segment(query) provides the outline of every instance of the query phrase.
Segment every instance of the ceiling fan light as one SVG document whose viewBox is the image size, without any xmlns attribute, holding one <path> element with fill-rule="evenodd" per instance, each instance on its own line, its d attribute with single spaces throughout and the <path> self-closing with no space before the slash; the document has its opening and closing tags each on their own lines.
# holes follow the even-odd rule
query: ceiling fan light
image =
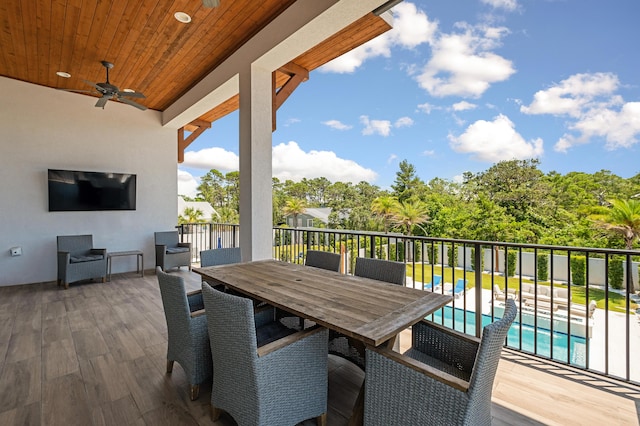
<svg viewBox="0 0 640 426">
<path fill-rule="evenodd" d="M 191 16 L 184 12 L 176 12 L 174 15 L 175 19 L 182 23 L 190 23 L 191 21 Z"/>
<path fill-rule="evenodd" d="M 202 3 L 205 8 L 214 8 L 219 6 L 220 2 L 220 0 L 202 0 Z"/>
</svg>

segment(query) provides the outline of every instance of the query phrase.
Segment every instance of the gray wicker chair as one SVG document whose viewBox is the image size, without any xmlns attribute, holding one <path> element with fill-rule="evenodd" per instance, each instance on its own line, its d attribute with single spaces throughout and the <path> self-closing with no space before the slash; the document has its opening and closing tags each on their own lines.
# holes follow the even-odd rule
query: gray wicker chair
<svg viewBox="0 0 640 426">
<path fill-rule="evenodd" d="M 163 271 L 177 267 L 186 266 L 191 270 L 191 243 L 183 243 L 179 242 L 179 236 L 178 231 L 167 231 L 163 232 L 154 232 L 155 243 L 156 265 L 160 267 Z"/>
<path fill-rule="evenodd" d="M 406 276 L 406 264 L 399 262 L 378 259 L 357 257 L 355 264 L 355 270 L 354 275 L 400 285 L 404 285 Z"/>
<path fill-rule="evenodd" d="M 237 263 L 242 262 L 241 254 L 241 250 L 238 246 L 233 248 L 219 248 L 200 251 L 200 263 L 202 267 L 221 265 Z"/>
<path fill-rule="evenodd" d="M 184 279 L 180 276 L 167 274 L 158 267 L 156 269 L 168 331 L 167 370 L 168 375 L 172 372 L 174 361 L 178 362 L 185 372 L 186 377 L 190 385 L 190 397 L 193 401 L 198 398 L 200 385 L 212 377 L 212 367 L 211 352 L 207 327 L 207 322 L 201 290 L 185 293 Z"/>
<path fill-rule="evenodd" d="M 404 263 L 377 259 L 356 257 L 356 259 L 354 275 L 386 282 L 399 285 L 404 285 L 406 273 L 406 267 Z M 365 349 L 364 344 L 360 341 L 349 337 L 335 331 L 330 331 L 329 336 L 329 353 L 340 356 L 352 362 L 364 370 L 366 362 L 365 357 Z"/>
<path fill-rule="evenodd" d="M 319 268 L 332 271 L 339 272 L 340 268 L 340 261 L 341 257 L 340 254 L 323 251 L 313 250 L 308 250 L 306 253 L 305 265 Z"/>
<path fill-rule="evenodd" d="M 254 309 L 251 300 L 218 291 L 203 282 L 202 291 L 207 314 L 215 373 L 213 379 L 211 399 L 213 421 L 217 420 L 222 410 L 226 412 L 240 425 L 293 425 L 315 417 L 319 424 L 326 424 L 327 396 L 327 330 L 318 327 L 294 333 L 276 321 L 255 328 Z M 275 341 L 283 330 L 287 336 Z"/>
<path fill-rule="evenodd" d="M 365 382 L 365 403 L 364 424 L 371 425 L 407 424 L 416 425 L 491 425 L 491 400 L 492 388 L 502 348 L 508 331 L 517 313 L 516 303 L 509 298 L 503 318 L 485 327 L 480 339 L 445 328 L 427 321 L 422 321 L 412 326 L 413 346 L 403 355 L 386 348 L 367 348 L 366 357 L 367 368 Z"/>
<path fill-rule="evenodd" d="M 65 289 L 68 289 L 69 283 L 87 279 L 101 278 L 103 283 L 106 281 L 107 269 L 107 249 L 101 249 L 93 248 L 92 235 L 74 235 L 70 236 L 57 236 L 57 285 L 64 284 Z"/>
</svg>

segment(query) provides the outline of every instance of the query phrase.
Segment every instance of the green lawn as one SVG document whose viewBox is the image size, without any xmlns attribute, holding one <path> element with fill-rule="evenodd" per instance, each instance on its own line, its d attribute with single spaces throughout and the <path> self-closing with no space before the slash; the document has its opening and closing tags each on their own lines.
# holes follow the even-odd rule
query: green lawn
<svg viewBox="0 0 640 426">
<path fill-rule="evenodd" d="M 460 278 L 466 277 L 467 282 L 467 288 L 473 286 L 475 281 L 475 272 L 445 267 L 444 274 L 441 266 L 437 265 L 433 267 L 433 274 L 442 276 L 442 282 L 454 283 Z M 407 264 L 407 277 L 414 277 L 414 281 L 427 282 L 431 282 L 432 270 L 432 266 L 428 264 L 415 263 L 415 278 L 414 275 L 414 268 L 411 264 Z M 610 310 L 621 312 L 625 312 L 626 301 L 624 296 L 610 290 L 608 297 Z M 571 298 L 572 302 L 584 306 L 586 305 L 586 288 L 581 286 L 571 286 L 572 297 Z M 589 289 L 589 299 L 596 301 L 598 308 L 604 309 L 605 305 L 605 291 L 598 289 Z M 294 255 L 295 259 L 289 259 L 289 246 L 285 245 L 278 250 L 274 249 L 274 255 L 286 261 L 293 261 L 299 263 L 303 262 L 302 258 Z M 484 273 L 482 275 L 482 289 L 492 290 L 492 275 Z M 520 278 L 516 277 L 510 277 L 506 279 L 508 288 L 520 290 Z M 501 275 L 494 275 L 494 283 L 504 290 L 505 286 L 505 278 Z M 567 288 L 567 284 L 554 283 L 554 288 Z M 638 306 L 631 301 L 630 307 L 632 314 Z M 527 283 L 534 284 L 533 280 L 523 278 L 521 283 Z M 538 285 L 551 285 L 547 282 L 539 282 Z M 302 246 L 300 250 L 306 253 L 306 247 Z M 423 280 L 423 276 L 426 276 L 426 280 Z M 319 249 L 314 246 L 313 249 Z"/>
<path fill-rule="evenodd" d="M 445 267 L 444 274 L 441 266 L 437 265 L 433 267 L 433 274 L 442 276 L 442 282 L 454 283 L 459 279 L 464 277 L 467 281 L 467 289 L 475 284 L 475 272 Z M 414 277 L 414 281 L 427 282 L 431 282 L 432 270 L 432 266 L 427 264 L 424 265 L 416 263 L 415 268 L 415 278 L 414 275 L 414 267 L 410 264 L 407 265 L 407 276 Z M 492 290 L 493 284 L 497 284 L 503 291 L 505 287 L 505 278 L 501 275 L 495 275 L 492 282 L 492 275 L 484 273 L 482 275 L 482 289 Z M 625 312 L 625 297 L 615 292 L 610 291 L 608 295 L 609 301 L 609 309 L 621 312 Z M 586 288 L 581 286 L 571 286 L 572 295 L 571 299 L 574 304 L 586 305 Z M 605 294 L 604 290 L 590 288 L 589 293 L 589 299 L 596 301 L 598 307 L 604 309 L 605 305 Z M 520 286 L 520 278 L 516 277 L 509 277 L 507 280 L 507 288 L 519 290 Z M 567 288 L 567 284 L 554 283 L 554 288 Z M 533 284 L 533 280 L 523 278 L 521 283 L 528 283 Z M 629 306 L 633 312 L 637 306 L 633 301 Z M 551 285 L 547 282 L 539 282 L 538 285 Z M 423 276 L 426 276 L 426 280 L 423 280 Z"/>
</svg>

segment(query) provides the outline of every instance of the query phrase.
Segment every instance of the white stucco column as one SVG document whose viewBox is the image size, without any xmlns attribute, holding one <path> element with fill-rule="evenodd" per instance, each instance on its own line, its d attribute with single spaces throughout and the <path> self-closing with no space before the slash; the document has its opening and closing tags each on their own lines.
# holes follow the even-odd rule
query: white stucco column
<svg viewBox="0 0 640 426">
<path fill-rule="evenodd" d="M 244 261 L 272 258 L 272 71 L 253 66 L 246 66 L 240 73 L 239 83 L 239 152 L 240 162 L 239 166 L 240 182 L 240 244 Z"/>
</svg>

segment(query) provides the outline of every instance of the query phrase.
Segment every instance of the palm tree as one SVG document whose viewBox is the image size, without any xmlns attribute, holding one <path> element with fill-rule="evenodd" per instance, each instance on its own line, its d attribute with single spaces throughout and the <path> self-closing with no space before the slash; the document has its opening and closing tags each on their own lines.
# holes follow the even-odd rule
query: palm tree
<svg viewBox="0 0 640 426">
<path fill-rule="evenodd" d="M 191 207 L 186 207 L 183 212 L 183 214 L 179 216 L 178 220 L 179 224 L 191 223 L 195 223 L 201 221 L 204 214 L 202 210 Z"/>
<path fill-rule="evenodd" d="M 636 200 L 624 200 L 616 199 L 610 201 L 611 207 L 606 214 L 598 217 L 597 225 L 615 234 L 621 235 L 625 243 L 625 248 L 629 250 L 633 249 L 633 244 L 635 240 L 640 238 L 640 201 Z"/>
<path fill-rule="evenodd" d="M 382 220 L 384 231 L 387 234 L 394 217 L 394 213 L 399 207 L 399 203 L 396 197 L 389 196 L 380 196 L 373 200 L 371 207 L 373 214 Z"/>
<path fill-rule="evenodd" d="M 640 201 L 636 200 L 625 200 L 615 199 L 610 201 L 611 207 L 606 214 L 602 215 L 597 219 L 596 224 L 608 231 L 615 234 L 621 235 L 625 243 L 625 248 L 632 251 L 635 240 L 640 238 Z M 633 283 L 631 279 L 631 288 L 628 290 L 632 293 L 634 292 Z"/>
<path fill-rule="evenodd" d="M 285 216 L 293 215 L 294 227 L 297 228 L 298 224 L 298 216 L 306 211 L 306 202 L 301 199 L 290 199 L 286 201 L 286 202 L 283 208 L 283 212 Z"/>
<path fill-rule="evenodd" d="M 421 225 L 429 220 L 428 209 L 424 202 L 417 200 L 412 201 L 408 200 L 397 204 L 392 216 L 392 222 L 401 227 L 408 236 L 412 235 L 413 228 L 416 226 L 421 228 L 426 237 L 426 231 Z"/>
</svg>

